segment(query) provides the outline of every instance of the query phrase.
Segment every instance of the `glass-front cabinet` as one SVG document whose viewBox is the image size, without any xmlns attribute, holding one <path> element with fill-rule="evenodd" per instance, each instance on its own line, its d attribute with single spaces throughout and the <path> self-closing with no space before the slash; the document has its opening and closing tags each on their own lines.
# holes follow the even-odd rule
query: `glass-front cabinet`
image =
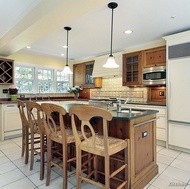
<svg viewBox="0 0 190 189">
<path fill-rule="evenodd" d="M 123 54 L 123 86 L 130 86 L 141 85 L 142 83 L 142 52 L 133 52 L 135 53 L 131 53 Z"/>
<path fill-rule="evenodd" d="M 85 66 L 85 78 L 86 76 L 85 81 L 85 85 L 94 85 L 94 80 L 92 75 L 94 64 L 94 62 L 88 62 L 90 63 L 86 63 Z"/>
</svg>

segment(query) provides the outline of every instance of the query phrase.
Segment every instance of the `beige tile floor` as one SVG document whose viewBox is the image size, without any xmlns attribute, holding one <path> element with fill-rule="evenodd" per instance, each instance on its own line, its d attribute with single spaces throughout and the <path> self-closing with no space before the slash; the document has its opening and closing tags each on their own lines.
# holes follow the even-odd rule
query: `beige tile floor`
<svg viewBox="0 0 190 189">
<path fill-rule="evenodd" d="M 46 188 L 51 189 L 62 189 L 62 179 L 60 170 L 54 168 L 52 172 L 50 186 L 46 187 L 45 184 L 45 179 L 41 181 L 39 179 L 39 162 L 36 160 L 34 168 L 31 172 L 29 169 L 29 164 L 27 165 L 24 164 L 24 158 L 21 158 L 21 138 L 15 138 L 1 142 L 0 143 L 0 189 L 35 189 L 42 189 Z M 172 150 L 167 149 L 157 145 L 157 160 L 159 168 L 159 174 L 148 183 L 145 189 L 190 189 L 190 154 Z M 71 177 L 68 181 L 68 189 L 76 189 L 76 182 L 75 177 Z M 84 183 L 82 187 L 84 189 L 98 189 L 98 188 L 89 184 Z"/>
</svg>

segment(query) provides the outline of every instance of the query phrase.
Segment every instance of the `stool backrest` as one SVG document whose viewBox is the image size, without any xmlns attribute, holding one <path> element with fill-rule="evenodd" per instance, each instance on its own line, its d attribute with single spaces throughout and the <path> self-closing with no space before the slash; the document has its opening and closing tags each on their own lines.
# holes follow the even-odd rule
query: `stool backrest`
<svg viewBox="0 0 190 189">
<path fill-rule="evenodd" d="M 77 130 L 76 120 L 77 118 L 81 121 L 81 125 L 80 128 L 84 139 L 88 146 L 93 147 L 95 146 L 95 140 L 97 140 L 96 134 L 94 129 L 91 123 L 93 122 L 92 118 L 100 118 L 103 120 L 102 121 L 101 125 L 98 125 L 98 127 L 102 125 L 103 127 L 103 132 L 104 144 L 105 150 L 109 151 L 107 150 L 109 149 L 108 138 L 108 121 L 112 121 L 112 117 L 111 113 L 106 110 L 103 109 L 98 107 L 92 106 L 78 105 L 80 106 L 72 106 L 69 111 L 70 117 L 71 115 L 71 120 L 73 133 L 75 137 L 76 144 L 79 145 L 81 144 L 81 137 L 79 137 Z M 90 136 L 92 137 L 87 137 Z"/>
<path fill-rule="evenodd" d="M 26 101 L 26 105 L 28 118 L 30 129 L 36 130 L 40 130 L 39 131 L 44 133 L 45 129 L 44 130 L 43 117 L 43 110 L 40 104 L 37 103 L 32 101 L 28 101 L 27 103 Z"/>
<path fill-rule="evenodd" d="M 66 136 L 65 126 L 63 117 L 65 116 L 67 112 L 66 111 L 64 108 L 55 104 L 47 103 L 42 103 L 41 106 L 43 110 L 45 115 L 44 120 L 44 124 L 47 136 L 51 136 L 56 138 L 60 137 L 60 130 L 61 132 L 63 142 L 67 142 Z"/>
<path fill-rule="evenodd" d="M 21 120 L 23 128 L 24 127 L 28 127 L 29 126 L 28 123 L 29 125 L 27 117 L 27 112 L 25 111 L 26 109 L 25 103 L 23 101 L 19 100 L 17 100 L 17 107 L 18 107 Z"/>
</svg>

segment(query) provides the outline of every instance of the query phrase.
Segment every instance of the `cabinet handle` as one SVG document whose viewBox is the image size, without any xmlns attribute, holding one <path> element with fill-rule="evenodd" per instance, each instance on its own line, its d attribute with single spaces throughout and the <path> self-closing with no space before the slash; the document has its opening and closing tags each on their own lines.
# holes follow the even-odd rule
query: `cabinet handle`
<svg viewBox="0 0 190 189">
<path fill-rule="evenodd" d="M 14 105 L 7 105 L 7 107 L 17 107 Z"/>
<path fill-rule="evenodd" d="M 144 124 L 152 122 L 158 119 L 156 118 L 149 120 L 136 124 L 132 125 L 135 127 L 140 126 Z"/>
</svg>

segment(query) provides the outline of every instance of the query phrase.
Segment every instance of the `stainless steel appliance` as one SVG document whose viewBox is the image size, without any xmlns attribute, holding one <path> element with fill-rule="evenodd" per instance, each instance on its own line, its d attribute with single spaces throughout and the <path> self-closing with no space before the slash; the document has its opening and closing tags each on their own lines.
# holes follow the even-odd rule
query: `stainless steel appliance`
<svg viewBox="0 0 190 189">
<path fill-rule="evenodd" d="M 165 85 L 166 83 L 166 66 L 155 66 L 157 67 L 144 68 L 143 71 L 143 85 Z"/>
</svg>

